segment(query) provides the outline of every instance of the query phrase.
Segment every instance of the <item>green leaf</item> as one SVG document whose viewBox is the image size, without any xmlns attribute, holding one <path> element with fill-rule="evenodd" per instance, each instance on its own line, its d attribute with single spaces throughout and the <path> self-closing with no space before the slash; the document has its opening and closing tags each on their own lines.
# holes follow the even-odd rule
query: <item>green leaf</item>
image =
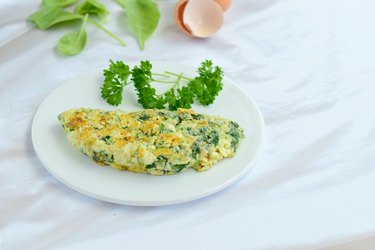
<svg viewBox="0 0 375 250">
<path fill-rule="evenodd" d="M 125 4 L 127 0 L 114 0 L 123 8 L 125 8 Z"/>
<path fill-rule="evenodd" d="M 81 4 L 76 7 L 75 12 L 82 15 L 89 14 L 97 15 L 103 21 L 105 21 L 109 13 L 105 5 L 96 0 L 86 0 Z"/>
<path fill-rule="evenodd" d="M 87 38 L 87 34 L 85 30 L 85 26 L 87 19 L 87 14 L 84 19 L 83 23 L 79 32 L 71 32 L 65 35 L 61 38 L 60 39 L 57 44 L 57 48 L 59 52 L 65 55 L 74 55 L 80 53 L 84 48 L 86 44 Z"/>
<path fill-rule="evenodd" d="M 65 35 L 58 41 L 57 48 L 59 52 L 65 55 L 74 55 L 79 53 L 84 49 L 87 39 L 87 35 L 85 30 L 78 32 L 71 32 Z"/>
<path fill-rule="evenodd" d="M 61 23 L 76 20 L 81 19 L 84 17 L 81 15 L 75 14 L 65 11 L 60 7 L 54 6 L 48 6 L 50 7 L 45 7 L 40 10 L 29 16 L 28 20 L 34 23 L 37 27 L 37 28 L 45 30 L 57 24 Z"/>
<path fill-rule="evenodd" d="M 132 71 L 132 80 L 136 89 L 138 97 L 138 101 L 145 109 L 149 109 L 153 108 L 158 109 L 164 109 L 165 101 L 163 97 L 156 94 L 156 90 L 149 84 L 152 82 L 152 75 L 151 71 L 152 67 L 151 63 L 148 61 L 141 61 L 140 67 L 135 66 Z"/>
<path fill-rule="evenodd" d="M 129 26 L 131 31 L 138 40 L 140 45 L 141 50 L 143 50 L 145 45 L 145 41 L 150 37 L 156 28 L 158 24 L 160 17 L 160 13 L 157 4 L 155 0 L 127 0 L 125 1 L 117 1 L 120 5 L 125 7 L 127 18 L 127 22 Z"/>
<path fill-rule="evenodd" d="M 165 99 L 168 104 L 168 108 L 171 110 L 176 110 L 179 108 L 191 108 L 191 106 L 194 102 L 194 95 L 188 87 L 184 86 L 185 87 L 179 88 L 175 91 L 175 89 L 173 88 L 169 90 L 165 93 Z M 177 95 L 176 93 L 177 90 Z"/>
<path fill-rule="evenodd" d="M 42 2 L 44 6 L 53 6 L 64 7 L 72 5 L 78 2 L 80 0 L 43 0 Z"/>
<path fill-rule="evenodd" d="M 122 95 L 124 86 L 128 85 L 127 81 L 130 75 L 130 71 L 129 66 L 125 64 L 121 61 L 114 62 L 110 59 L 110 65 L 109 69 L 104 70 L 104 83 L 101 89 L 101 97 L 106 100 L 108 104 L 118 106 L 122 101 Z"/>
<path fill-rule="evenodd" d="M 213 103 L 216 97 L 223 87 L 223 72 L 221 68 L 217 66 L 213 66 L 212 60 L 205 60 L 198 69 L 199 76 L 195 77 L 188 85 L 190 89 L 194 92 L 196 98 L 201 104 L 205 106 Z"/>
</svg>

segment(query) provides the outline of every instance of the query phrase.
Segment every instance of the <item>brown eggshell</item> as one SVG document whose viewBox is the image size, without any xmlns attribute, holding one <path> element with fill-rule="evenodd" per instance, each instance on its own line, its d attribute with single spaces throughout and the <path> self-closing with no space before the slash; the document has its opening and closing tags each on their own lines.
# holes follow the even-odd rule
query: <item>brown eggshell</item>
<svg viewBox="0 0 375 250">
<path fill-rule="evenodd" d="M 221 6 L 224 12 L 230 7 L 232 0 L 213 0 L 216 2 Z"/>
<path fill-rule="evenodd" d="M 223 15 L 223 11 L 220 5 L 215 2 L 211 0 L 189 0 L 185 5 L 182 13 L 183 23 L 187 30 L 191 31 L 191 34 L 196 37 L 205 38 L 213 36 L 221 27 L 224 20 Z"/>
<path fill-rule="evenodd" d="M 188 27 L 187 28 L 183 22 L 183 16 L 185 9 L 186 6 L 189 0 L 179 0 L 175 6 L 174 13 L 174 18 L 175 22 L 180 29 L 181 30 L 186 34 L 190 36 L 193 36 L 191 32 Z"/>
</svg>

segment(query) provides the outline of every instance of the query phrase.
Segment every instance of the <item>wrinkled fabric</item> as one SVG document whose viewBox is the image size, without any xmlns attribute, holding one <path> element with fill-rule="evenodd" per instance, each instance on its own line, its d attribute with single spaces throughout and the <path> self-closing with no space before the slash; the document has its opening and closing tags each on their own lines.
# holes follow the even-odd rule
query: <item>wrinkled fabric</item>
<svg viewBox="0 0 375 250">
<path fill-rule="evenodd" d="M 225 14 L 225 24 L 213 38 L 200 40 L 188 37 L 178 30 L 173 21 L 173 9 L 176 1 L 159 1 L 161 19 L 157 30 L 146 43 L 146 49 L 142 52 L 122 21 L 122 9 L 112 1 L 106 1 L 111 12 L 107 27 L 126 41 L 128 46 L 122 47 L 93 26 L 87 26 L 88 42 L 84 52 L 74 57 L 61 57 L 54 49 L 56 41 L 70 29 L 59 27 L 46 32 L 35 29 L 24 19 L 38 8 L 39 1 L 3 0 L 0 9 L 0 184 L 0 250 L 37 249 L 196 249 L 236 250 L 245 249 L 310 249 L 375 235 L 375 123 L 375 63 L 374 0 L 285 0 L 276 1 L 234 0 L 231 7 Z M 188 203 L 163 207 L 135 207 L 112 204 L 89 198 L 68 188 L 48 173 L 39 161 L 32 147 L 31 136 L 32 119 L 39 105 L 48 94 L 66 81 L 89 70 L 106 68 L 110 57 L 114 60 L 137 61 L 143 59 L 186 63 L 197 66 L 206 58 L 223 67 L 226 76 L 242 87 L 255 99 L 263 114 L 267 132 L 265 145 L 252 170 L 232 186 L 214 195 Z"/>
</svg>

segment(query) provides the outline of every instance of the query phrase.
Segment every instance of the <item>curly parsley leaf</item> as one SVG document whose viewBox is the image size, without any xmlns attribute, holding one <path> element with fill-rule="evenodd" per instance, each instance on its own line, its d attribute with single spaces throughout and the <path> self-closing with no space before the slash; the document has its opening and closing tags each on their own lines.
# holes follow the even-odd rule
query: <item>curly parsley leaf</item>
<svg viewBox="0 0 375 250">
<path fill-rule="evenodd" d="M 201 65 L 198 69 L 199 76 L 195 77 L 189 84 L 188 87 L 195 93 L 195 97 L 202 105 L 206 106 L 213 103 L 216 97 L 223 87 L 223 72 L 221 68 L 213 65 L 212 61 L 206 59 Z"/>
<path fill-rule="evenodd" d="M 163 97 L 156 94 L 156 90 L 149 84 L 153 81 L 151 72 L 152 66 L 149 61 L 141 61 L 140 67 L 135 66 L 132 71 L 132 76 L 131 80 L 133 81 L 138 97 L 138 102 L 146 109 L 151 108 L 164 109 L 165 101 Z"/>
<path fill-rule="evenodd" d="M 111 59 L 109 69 L 104 70 L 104 83 L 101 89 L 101 97 L 106 100 L 108 104 L 118 106 L 122 101 L 122 96 L 124 87 L 129 83 L 127 81 L 131 73 L 129 66 L 125 64 L 121 61 L 113 62 Z"/>
<path fill-rule="evenodd" d="M 194 94 L 189 87 L 183 86 L 185 87 L 179 88 L 176 90 L 173 88 L 169 90 L 165 93 L 165 99 L 168 104 L 168 108 L 171 110 L 176 110 L 179 108 L 191 108 L 191 106 L 194 102 Z"/>
</svg>

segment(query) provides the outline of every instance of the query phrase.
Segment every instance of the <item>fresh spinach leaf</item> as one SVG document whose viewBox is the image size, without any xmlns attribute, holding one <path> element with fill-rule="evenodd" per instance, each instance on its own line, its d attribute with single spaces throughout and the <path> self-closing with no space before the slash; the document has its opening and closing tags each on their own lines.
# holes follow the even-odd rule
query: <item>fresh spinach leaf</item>
<svg viewBox="0 0 375 250">
<path fill-rule="evenodd" d="M 101 3 L 97 0 L 87 0 L 85 1 L 76 7 L 75 12 L 82 15 L 89 14 L 97 15 L 103 21 L 105 21 L 109 13 L 109 12 L 104 4 Z"/>
<path fill-rule="evenodd" d="M 123 8 L 125 8 L 125 4 L 127 0 L 114 0 Z"/>
<path fill-rule="evenodd" d="M 83 23 L 79 32 L 71 32 L 65 35 L 61 38 L 60 39 L 57 44 L 57 50 L 61 53 L 65 55 L 74 55 L 80 53 L 84 48 L 86 44 L 87 38 L 87 34 L 85 30 L 86 21 L 87 21 L 88 16 L 86 13 L 85 19 L 84 17 Z"/>
<path fill-rule="evenodd" d="M 78 2 L 80 0 L 43 0 L 42 2 L 44 6 L 55 6 L 64 7 L 72 5 Z"/>
<path fill-rule="evenodd" d="M 145 45 L 145 41 L 150 37 L 155 30 L 158 24 L 160 17 L 160 13 L 157 4 L 155 0 L 117 0 L 118 3 L 125 8 L 127 18 L 127 22 L 131 31 L 138 40 L 140 45 L 141 50 L 144 50 Z"/>
<path fill-rule="evenodd" d="M 47 6 L 49 7 L 45 7 L 40 10 L 29 16 L 28 20 L 32 22 L 36 25 L 36 27 L 40 29 L 45 30 L 57 24 L 70 21 L 82 19 L 83 17 L 82 15 L 76 14 L 71 13 L 63 10 L 61 7 L 55 6 Z"/>
</svg>

